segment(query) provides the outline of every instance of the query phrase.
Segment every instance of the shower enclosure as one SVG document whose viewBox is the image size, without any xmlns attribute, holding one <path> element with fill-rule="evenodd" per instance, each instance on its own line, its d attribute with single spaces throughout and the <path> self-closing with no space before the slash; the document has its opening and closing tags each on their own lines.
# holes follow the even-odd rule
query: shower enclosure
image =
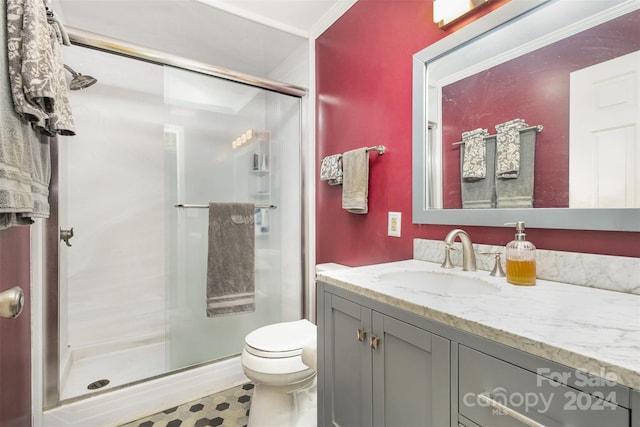
<svg viewBox="0 0 640 427">
<path fill-rule="evenodd" d="M 47 389 L 57 388 L 58 398 L 45 398 L 45 407 L 200 365 L 225 360 L 240 353 L 246 333 L 269 323 L 299 319 L 303 316 L 301 145 L 301 107 L 304 90 L 293 87 L 279 88 L 271 82 L 215 75 L 202 65 L 177 58 L 136 60 L 127 48 L 125 56 L 74 45 L 65 54 L 65 63 L 98 79 L 97 85 L 69 93 L 78 135 L 58 141 L 58 219 L 61 235 L 73 237 L 59 243 L 57 355 L 57 375 L 47 375 L 58 385 L 46 384 Z M 208 208 L 209 202 L 254 202 L 255 208 L 255 312 L 212 318 L 206 317 L 206 283 Z"/>
</svg>

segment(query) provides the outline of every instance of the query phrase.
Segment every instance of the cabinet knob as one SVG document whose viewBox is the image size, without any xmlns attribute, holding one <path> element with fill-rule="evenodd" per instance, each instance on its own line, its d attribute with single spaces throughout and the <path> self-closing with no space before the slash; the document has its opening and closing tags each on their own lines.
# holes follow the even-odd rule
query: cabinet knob
<svg viewBox="0 0 640 427">
<path fill-rule="evenodd" d="M 370 340 L 370 347 L 375 350 L 377 349 L 380 342 L 380 338 L 373 335 L 371 335 Z"/>
<path fill-rule="evenodd" d="M 357 331 L 357 338 L 359 342 L 364 342 L 366 338 L 366 333 L 362 328 L 358 328 Z"/>
</svg>

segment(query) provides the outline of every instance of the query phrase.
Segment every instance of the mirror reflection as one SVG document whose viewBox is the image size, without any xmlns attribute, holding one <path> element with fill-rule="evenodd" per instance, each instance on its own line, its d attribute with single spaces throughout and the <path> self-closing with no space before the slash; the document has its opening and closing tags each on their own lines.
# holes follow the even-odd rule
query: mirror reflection
<svg viewBox="0 0 640 427">
<path fill-rule="evenodd" d="M 413 68 L 413 223 L 494 226 L 521 219 L 534 228 L 640 231 L 640 142 L 634 140 L 640 135 L 639 98 L 640 5 L 635 0 L 581 1 L 579 8 L 572 0 L 531 0 L 527 2 L 510 2 L 415 54 Z M 484 141 L 480 164 L 485 168 L 485 175 L 476 176 L 465 162 L 466 141 Z M 504 170 L 497 171 L 504 160 L 504 141 L 516 140 L 518 157 Z M 500 197 L 500 185 L 515 182 L 527 189 L 524 195 L 513 192 L 511 200 Z M 466 205 L 465 186 L 476 189 L 482 183 L 488 193 Z"/>
<path fill-rule="evenodd" d="M 634 11 L 442 87 L 443 208 L 532 207 L 562 208 L 569 207 L 599 208 L 640 207 L 640 174 L 636 173 L 640 166 L 640 152 L 633 129 L 640 129 L 640 118 L 636 101 L 640 80 L 640 11 Z M 500 173 L 500 162 L 493 163 L 514 146 L 500 151 L 501 143 L 494 137 L 488 136 L 479 144 L 467 133 L 467 145 L 461 135 L 478 129 L 486 130 L 486 135 L 506 135 L 495 127 L 518 118 L 527 124 L 522 127 L 541 125 L 543 132 L 521 131 L 515 149 L 521 163 L 511 178 Z M 486 172 L 481 178 L 467 170 L 474 160 L 484 160 Z M 473 147 L 482 148 L 474 153 Z"/>
</svg>

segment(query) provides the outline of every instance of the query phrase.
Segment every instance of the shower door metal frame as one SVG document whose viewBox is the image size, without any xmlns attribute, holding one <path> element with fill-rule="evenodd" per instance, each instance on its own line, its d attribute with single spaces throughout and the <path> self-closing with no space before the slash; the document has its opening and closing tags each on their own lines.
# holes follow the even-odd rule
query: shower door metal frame
<svg viewBox="0 0 640 427">
<path fill-rule="evenodd" d="M 308 210 L 306 206 L 305 175 L 305 163 L 307 155 L 304 120 L 305 103 L 308 99 L 308 89 L 299 86 L 259 77 L 196 61 L 89 32 L 72 27 L 65 27 L 72 44 L 78 46 L 149 62 L 162 66 L 166 65 L 239 83 L 299 98 L 300 104 L 300 119 L 301 209 L 301 291 L 300 310 L 304 317 L 309 317 L 308 301 L 312 300 L 308 294 L 309 290 L 305 259 L 307 239 L 306 232 Z M 44 237 L 46 241 L 44 257 L 45 269 L 45 301 L 43 307 L 44 328 L 43 405 L 44 410 L 55 408 L 60 405 L 59 380 L 60 370 L 59 361 L 59 265 L 58 267 L 60 236 L 58 209 L 59 185 L 58 174 L 58 138 L 52 138 L 51 151 L 51 172 L 50 197 L 51 217 L 44 222 Z M 128 385 L 124 385 L 96 393 L 107 393 Z M 75 401 L 89 396 L 81 396 L 68 401 Z M 174 371 L 170 371 L 159 376 L 171 375 Z"/>
<path fill-rule="evenodd" d="M 307 89 L 296 85 L 254 76 L 182 57 L 151 49 L 71 27 L 67 26 L 66 30 L 72 44 L 116 54 L 161 65 L 167 65 L 240 83 L 271 91 L 303 98 L 309 94 Z"/>
</svg>

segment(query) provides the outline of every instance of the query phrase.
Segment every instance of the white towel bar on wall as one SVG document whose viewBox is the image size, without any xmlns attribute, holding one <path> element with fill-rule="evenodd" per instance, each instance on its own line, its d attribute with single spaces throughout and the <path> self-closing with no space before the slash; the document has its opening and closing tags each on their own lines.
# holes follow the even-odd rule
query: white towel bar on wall
<svg viewBox="0 0 640 427">
<path fill-rule="evenodd" d="M 177 204 L 173 207 L 180 208 L 209 208 L 209 205 L 191 204 Z M 260 208 L 277 209 L 277 206 L 272 204 L 257 204 L 256 203 L 255 208 Z"/>
</svg>

